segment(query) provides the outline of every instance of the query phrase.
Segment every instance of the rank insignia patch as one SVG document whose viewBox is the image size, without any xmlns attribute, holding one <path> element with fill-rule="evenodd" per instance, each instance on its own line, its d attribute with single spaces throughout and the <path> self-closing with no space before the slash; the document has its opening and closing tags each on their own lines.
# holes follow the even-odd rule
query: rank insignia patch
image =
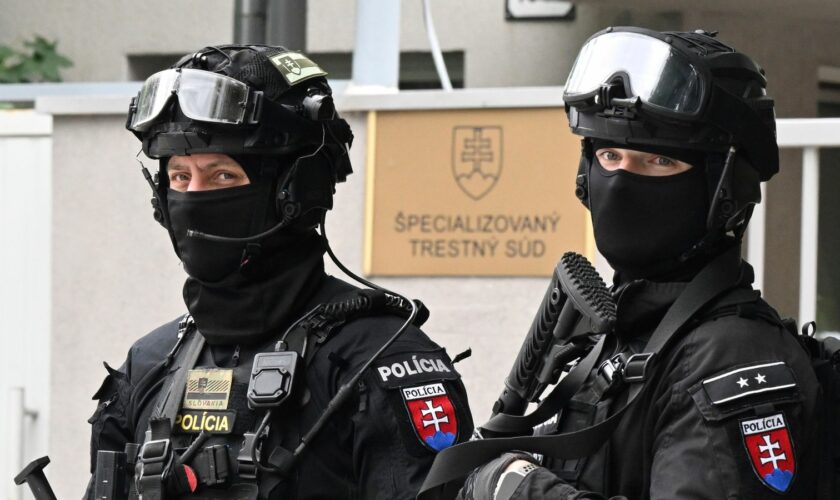
<svg viewBox="0 0 840 500">
<path fill-rule="evenodd" d="M 189 371 L 185 396 L 182 408 L 194 410 L 227 410 L 232 381 L 232 369 L 194 369 Z"/>
<path fill-rule="evenodd" d="M 784 493 L 789 489 L 795 474 L 795 458 L 792 440 L 782 412 L 769 416 L 758 418 L 741 420 L 739 424 L 744 444 L 754 470 L 762 482 L 771 489 L 780 493 Z"/>
<path fill-rule="evenodd" d="M 797 384 L 789 367 L 783 362 L 773 362 L 769 363 L 761 363 L 735 369 L 708 379 L 703 380 L 703 387 L 711 402 L 715 405 L 726 404 L 750 396 L 772 393 L 779 394 L 796 390 Z"/>
<path fill-rule="evenodd" d="M 402 388 L 401 393 L 409 413 L 415 431 L 419 439 L 425 446 L 434 451 L 440 451 L 454 444 L 458 434 L 458 426 L 455 409 L 442 383 L 436 383 L 427 385 Z"/>
</svg>

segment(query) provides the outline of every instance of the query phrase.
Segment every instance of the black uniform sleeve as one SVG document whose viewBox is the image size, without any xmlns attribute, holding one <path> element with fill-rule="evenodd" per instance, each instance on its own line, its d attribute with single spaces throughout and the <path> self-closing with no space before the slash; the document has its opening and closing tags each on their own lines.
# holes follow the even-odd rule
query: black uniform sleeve
<svg viewBox="0 0 840 500">
<path fill-rule="evenodd" d="M 459 442 L 469 440 L 473 427 L 465 389 L 447 354 L 418 329 L 411 326 L 364 375 L 357 388 L 358 397 L 349 413 L 352 424 L 352 434 L 348 440 L 352 450 L 352 464 L 359 498 L 382 499 L 414 499 L 438 451 Z M 341 384 L 352 377 L 358 369 L 400 326 L 402 320 L 381 318 L 361 321 L 352 327 L 366 329 L 367 335 L 346 335 L 354 332 L 342 332 L 344 338 L 365 338 L 363 344 L 345 345 L 337 352 L 348 359 L 348 366 L 342 371 Z"/>
<path fill-rule="evenodd" d="M 651 433 L 646 445 L 651 457 L 648 485 L 651 500 L 682 498 L 704 499 L 737 498 L 775 498 L 779 494 L 798 499 L 810 498 L 817 466 L 814 459 L 815 425 L 809 425 L 814 419 L 818 386 L 807 357 L 791 334 L 767 323 L 731 316 L 702 325 L 682 342 L 655 383 L 654 397 L 636 402 L 649 405 L 647 421 L 626 423 L 618 428 Z M 526 476 L 513 498 L 602 499 L 601 495 L 576 490 L 546 469 L 540 468 Z M 610 446 L 620 446 L 620 436 L 613 436 Z"/>
<path fill-rule="evenodd" d="M 99 389 L 93 397 L 98 403 L 95 411 L 88 421 L 91 425 L 90 458 L 90 473 L 95 474 L 97 453 L 101 450 L 112 451 L 123 451 L 126 444 L 132 441 L 133 431 L 130 427 L 129 416 L 129 401 L 131 393 L 131 388 L 127 373 L 129 362 L 127 361 L 120 369 L 113 369 L 106 362 L 105 367 L 108 374 Z M 93 497 L 92 477 L 83 498 L 89 499 Z"/>
<path fill-rule="evenodd" d="M 164 359 L 174 346 L 177 340 L 179 317 L 159 327 L 136 341 L 129 350 L 125 361 L 119 369 L 114 369 L 106 363 L 107 376 L 93 398 L 98 401 L 95 412 L 88 421 L 91 425 L 90 466 L 91 475 L 95 474 L 97 453 L 101 450 L 123 452 L 127 443 L 137 442 L 136 430 L 138 413 L 138 401 L 153 386 Z M 84 497 L 89 499 L 93 496 L 92 477 Z"/>
<path fill-rule="evenodd" d="M 681 346 L 678 361 L 667 376 L 671 391 L 661 391 L 662 403 L 653 407 L 655 435 L 650 487 L 651 499 L 678 498 L 774 498 L 779 494 L 798 499 L 811 498 L 817 470 L 813 452 L 816 438 L 815 411 L 818 395 L 818 385 L 808 357 L 793 336 L 782 328 L 762 321 L 731 316 L 701 325 Z"/>
</svg>

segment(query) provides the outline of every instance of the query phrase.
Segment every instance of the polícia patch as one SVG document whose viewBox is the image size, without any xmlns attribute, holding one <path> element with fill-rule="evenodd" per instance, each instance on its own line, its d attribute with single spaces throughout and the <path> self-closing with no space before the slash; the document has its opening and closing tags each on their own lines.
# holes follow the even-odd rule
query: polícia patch
<svg viewBox="0 0 840 500">
<path fill-rule="evenodd" d="M 411 419 L 416 436 L 424 446 L 436 452 L 440 451 L 452 445 L 457 441 L 458 433 L 458 423 L 455 408 L 442 382 L 424 385 L 402 388 L 401 392 L 404 403 Z"/>
<path fill-rule="evenodd" d="M 763 484 L 778 493 L 784 493 L 788 491 L 795 475 L 796 469 L 793 441 L 786 423 L 783 412 L 758 418 L 745 419 L 739 420 L 739 426 L 745 448 L 750 459 L 753 469 Z"/>
<path fill-rule="evenodd" d="M 380 385 L 387 389 L 405 387 L 434 381 L 447 380 L 455 380 L 460 377 L 441 349 L 437 351 L 414 353 L 402 353 L 389 356 L 378 361 L 375 365 L 376 378 Z"/>
<path fill-rule="evenodd" d="M 232 410 L 218 411 L 207 411 L 181 410 L 175 417 L 173 432 L 180 433 L 189 433 L 196 434 L 203 431 L 213 434 L 229 434 L 232 432 L 236 417 L 236 412 Z"/>
</svg>

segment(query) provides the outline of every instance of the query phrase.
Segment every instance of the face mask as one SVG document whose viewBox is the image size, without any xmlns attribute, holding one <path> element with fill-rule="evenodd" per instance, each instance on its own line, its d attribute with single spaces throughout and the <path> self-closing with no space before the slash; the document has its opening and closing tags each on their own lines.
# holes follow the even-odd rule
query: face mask
<svg viewBox="0 0 840 500">
<path fill-rule="evenodd" d="M 696 166 L 687 171 L 674 175 L 657 177 L 639 175 L 622 170 L 608 171 L 594 157 L 589 168 L 589 203 L 597 247 L 614 269 L 628 278 L 650 278 L 673 271 L 682 265 L 681 257 L 706 235 L 707 185 L 703 169 Z"/>
<path fill-rule="evenodd" d="M 256 183 L 243 186 L 198 192 L 180 192 L 169 189 L 167 196 L 167 204 L 171 226 L 180 257 L 187 273 L 194 279 L 209 283 L 217 282 L 238 271 L 243 257 L 244 244 L 222 243 L 187 236 L 187 230 L 191 229 L 210 234 L 231 237 L 246 237 L 256 232 L 252 226 L 255 212 L 265 210 L 264 200 L 269 194 Z"/>
</svg>

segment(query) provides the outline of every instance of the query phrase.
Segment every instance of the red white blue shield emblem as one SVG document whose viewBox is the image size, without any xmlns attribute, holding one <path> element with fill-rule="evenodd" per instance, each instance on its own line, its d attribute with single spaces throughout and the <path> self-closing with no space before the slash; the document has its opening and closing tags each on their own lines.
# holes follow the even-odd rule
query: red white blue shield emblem
<svg viewBox="0 0 840 500">
<path fill-rule="evenodd" d="M 425 446 L 436 452 L 444 449 L 452 445 L 456 442 L 458 434 L 458 426 L 455 409 L 442 383 L 434 383 L 421 386 L 402 388 L 402 394 L 417 436 Z"/>
<path fill-rule="evenodd" d="M 776 492 L 783 493 L 789 489 L 795 475 L 795 457 L 792 439 L 783 414 L 779 413 L 773 415 L 754 419 L 744 419 L 739 422 L 743 440 L 754 470 L 763 483 Z"/>
</svg>

